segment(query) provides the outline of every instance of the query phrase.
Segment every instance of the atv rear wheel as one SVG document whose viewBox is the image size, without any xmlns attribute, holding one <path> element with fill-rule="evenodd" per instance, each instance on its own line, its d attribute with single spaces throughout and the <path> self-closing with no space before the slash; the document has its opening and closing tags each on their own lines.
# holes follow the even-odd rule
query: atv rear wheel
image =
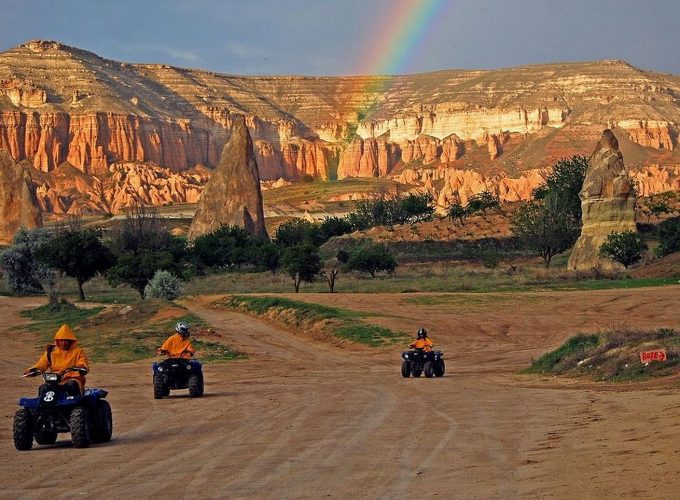
<svg viewBox="0 0 680 500">
<path fill-rule="evenodd" d="M 189 397 L 201 397 L 204 391 L 203 382 L 203 378 L 199 375 L 192 375 L 188 377 L 188 381 Z"/>
<path fill-rule="evenodd" d="M 407 361 L 403 361 L 401 368 L 401 373 L 404 378 L 408 378 L 410 375 L 411 371 L 411 367 L 409 362 Z"/>
<path fill-rule="evenodd" d="M 20 451 L 30 450 L 32 448 L 33 440 L 33 424 L 31 415 L 29 410 L 25 409 L 20 409 L 15 413 L 13 427 L 13 436 L 15 448 Z"/>
<path fill-rule="evenodd" d="M 432 378 L 434 374 L 434 369 L 432 361 L 427 361 L 424 367 L 424 371 L 425 377 L 430 378 Z"/>
<path fill-rule="evenodd" d="M 96 407 L 96 414 L 93 427 L 92 425 L 92 443 L 98 443 L 107 442 L 111 439 L 113 424 L 110 404 L 104 400 L 98 400 Z"/>
<path fill-rule="evenodd" d="M 34 435 L 35 440 L 37 444 L 44 445 L 50 445 L 55 443 L 57 439 L 57 432 L 40 430 L 42 431 L 36 431 Z"/>
<path fill-rule="evenodd" d="M 72 410 L 69 421 L 73 446 L 77 448 L 84 448 L 89 446 L 91 442 L 91 435 L 90 416 L 88 410 L 85 408 L 79 407 Z"/>
<path fill-rule="evenodd" d="M 165 381 L 163 376 L 159 375 L 154 375 L 153 379 L 154 399 L 161 399 L 165 396 L 169 395 L 169 391 L 166 387 Z"/>
<path fill-rule="evenodd" d="M 422 369 L 417 369 L 413 368 L 411 373 L 413 377 L 420 377 L 422 373 Z"/>
<path fill-rule="evenodd" d="M 437 377 L 441 377 L 444 375 L 445 371 L 445 364 L 443 359 L 440 359 L 436 364 L 435 362 L 434 371 L 434 375 Z"/>
</svg>

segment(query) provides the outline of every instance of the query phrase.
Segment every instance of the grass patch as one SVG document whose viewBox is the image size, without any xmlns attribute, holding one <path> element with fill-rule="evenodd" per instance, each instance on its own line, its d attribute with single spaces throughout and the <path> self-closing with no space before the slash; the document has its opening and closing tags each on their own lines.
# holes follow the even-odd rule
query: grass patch
<svg viewBox="0 0 680 500">
<path fill-rule="evenodd" d="M 642 380 L 649 378 L 671 375 L 677 372 L 680 362 L 680 333 L 672 329 L 663 328 L 656 330 L 621 330 L 592 334 L 581 334 L 571 338 L 557 349 L 534 361 L 524 373 L 534 373 L 573 376 L 585 376 L 595 380 L 620 382 Z M 639 358 L 639 352 L 662 348 L 666 350 L 667 361 L 642 364 Z"/>
<path fill-rule="evenodd" d="M 406 338 L 405 334 L 382 327 L 365 323 L 363 318 L 379 316 L 358 311 L 333 307 L 276 297 L 245 296 L 239 295 L 228 298 L 221 303 L 222 305 L 258 316 L 262 316 L 294 329 L 311 332 L 317 331 L 344 339 L 374 347 L 398 342 Z"/>
<path fill-rule="evenodd" d="M 66 323 L 76 330 L 80 346 L 85 349 L 91 362 L 122 363 L 153 357 L 156 350 L 168 336 L 173 335 L 176 322 L 183 321 L 192 325 L 192 343 L 198 354 L 198 359 L 203 362 L 227 361 L 240 358 L 244 355 L 219 342 L 199 338 L 209 333 L 207 323 L 174 303 L 157 300 L 147 300 L 121 307 L 106 308 L 100 307 L 81 309 L 69 303 L 58 304 L 57 307 L 46 305 L 21 313 L 26 317 L 35 321 L 26 328 L 40 336 L 42 340 L 51 341 L 55 331 L 61 324 Z"/>
</svg>

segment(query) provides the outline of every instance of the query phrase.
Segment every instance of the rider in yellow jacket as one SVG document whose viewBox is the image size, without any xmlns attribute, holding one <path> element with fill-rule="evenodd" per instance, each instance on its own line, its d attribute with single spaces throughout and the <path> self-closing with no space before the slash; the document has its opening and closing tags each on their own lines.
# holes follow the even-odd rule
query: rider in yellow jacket
<svg viewBox="0 0 680 500">
<path fill-rule="evenodd" d="M 431 352 L 434 345 L 431 339 L 427 336 L 427 332 L 424 327 L 420 327 L 417 333 L 417 339 L 408 346 L 411 348 L 422 349 L 426 352 Z"/>
<path fill-rule="evenodd" d="M 195 355 L 195 351 L 189 339 L 190 335 L 190 325 L 184 322 L 177 322 L 175 329 L 177 333 L 169 337 L 157 351 L 157 355 L 161 355 L 165 354 L 172 358 L 179 358 L 188 359 Z"/>
<path fill-rule="evenodd" d="M 49 368 L 50 372 L 63 373 L 61 383 L 69 395 L 77 395 L 83 392 L 86 380 L 85 376 L 89 371 L 89 365 L 84 350 L 77 345 L 78 340 L 69 325 L 63 324 L 54 336 L 55 344 L 48 345 L 45 351 L 35 365 L 24 372 L 25 375 L 35 373 L 46 372 Z M 63 372 L 71 368 L 75 370 Z"/>
</svg>

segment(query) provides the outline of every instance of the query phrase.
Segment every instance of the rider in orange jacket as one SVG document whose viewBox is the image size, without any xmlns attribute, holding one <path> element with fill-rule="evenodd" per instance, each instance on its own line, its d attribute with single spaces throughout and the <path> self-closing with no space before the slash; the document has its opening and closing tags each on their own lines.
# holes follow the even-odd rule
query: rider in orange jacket
<svg viewBox="0 0 680 500">
<path fill-rule="evenodd" d="M 190 325 L 184 322 L 177 322 L 175 329 L 177 333 L 169 337 L 157 351 L 157 355 L 161 355 L 165 354 L 172 358 L 179 358 L 188 359 L 195 355 L 195 351 L 189 339 L 190 335 Z"/>
<path fill-rule="evenodd" d="M 434 345 L 430 338 L 427 336 L 427 332 L 424 327 L 420 327 L 417 333 L 417 339 L 408 346 L 411 348 L 422 349 L 426 352 L 431 352 Z"/>
<path fill-rule="evenodd" d="M 61 385 L 63 385 L 67 393 L 71 395 L 77 395 L 83 392 L 86 380 L 85 376 L 89 371 L 89 365 L 84 351 L 77 344 L 78 340 L 70 327 L 64 323 L 56 333 L 54 338 L 55 344 L 48 345 L 45 351 L 36 364 L 23 372 L 26 375 L 48 371 L 59 373 L 70 368 L 76 369 L 63 373 Z"/>
</svg>

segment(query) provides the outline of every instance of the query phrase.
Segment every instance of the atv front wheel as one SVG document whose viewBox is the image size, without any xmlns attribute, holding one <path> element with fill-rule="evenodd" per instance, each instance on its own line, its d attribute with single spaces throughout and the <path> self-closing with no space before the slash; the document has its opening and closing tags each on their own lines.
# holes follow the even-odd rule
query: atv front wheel
<svg viewBox="0 0 680 500">
<path fill-rule="evenodd" d="M 198 375 L 192 375 L 188 377 L 188 381 L 189 397 L 199 397 L 204 393 L 203 381 L 202 377 Z"/>
<path fill-rule="evenodd" d="M 420 377 L 422 373 L 422 369 L 417 369 L 413 368 L 411 373 L 413 377 Z"/>
<path fill-rule="evenodd" d="M 69 424 L 71 432 L 72 442 L 75 448 L 84 448 L 89 446 L 91 442 L 90 416 L 88 410 L 85 408 L 79 407 L 72 410 L 71 415 L 70 414 Z"/>
<path fill-rule="evenodd" d="M 153 379 L 154 399 L 161 399 L 169 394 L 169 390 L 166 389 L 164 381 L 164 377 L 158 375 L 154 375 Z"/>
<path fill-rule="evenodd" d="M 444 375 L 445 371 L 445 364 L 443 359 L 440 359 L 436 364 L 435 362 L 434 371 L 434 375 L 437 377 L 441 377 Z"/>
<path fill-rule="evenodd" d="M 29 410 L 25 409 L 20 409 L 15 413 L 13 427 L 13 436 L 15 448 L 20 451 L 30 450 L 32 448 L 33 440 L 33 424 L 31 415 Z"/>
<path fill-rule="evenodd" d="M 410 375 L 411 371 L 411 367 L 409 362 L 407 361 L 403 361 L 401 368 L 401 373 L 404 378 L 408 378 Z"/>
<path fill-rule="evenodd" d="M 50 445 L 55 443 L 57 439 L 57 432 L 40 430 L 42 431 L 36 431 L 34 435 L 35 440 L 37 444 L 44 445 Z"/>
<path fill-rule="evenodd" d="M 93 427 L 92 428 L 92 443 L 98 443 L 106 442 L 110 441 L 112 434 L 112 414 L 110 404 L 104 400 L 98 400 L 96 407 L 96 415 Z"/>
<path fill-rule="evenodd" d="M 434 374 L 434 370 L 433 363 L 429 361 L 425 363 L 424 370 L 425 377 L 430 378 L 432 378 Z"/>
</svg>

